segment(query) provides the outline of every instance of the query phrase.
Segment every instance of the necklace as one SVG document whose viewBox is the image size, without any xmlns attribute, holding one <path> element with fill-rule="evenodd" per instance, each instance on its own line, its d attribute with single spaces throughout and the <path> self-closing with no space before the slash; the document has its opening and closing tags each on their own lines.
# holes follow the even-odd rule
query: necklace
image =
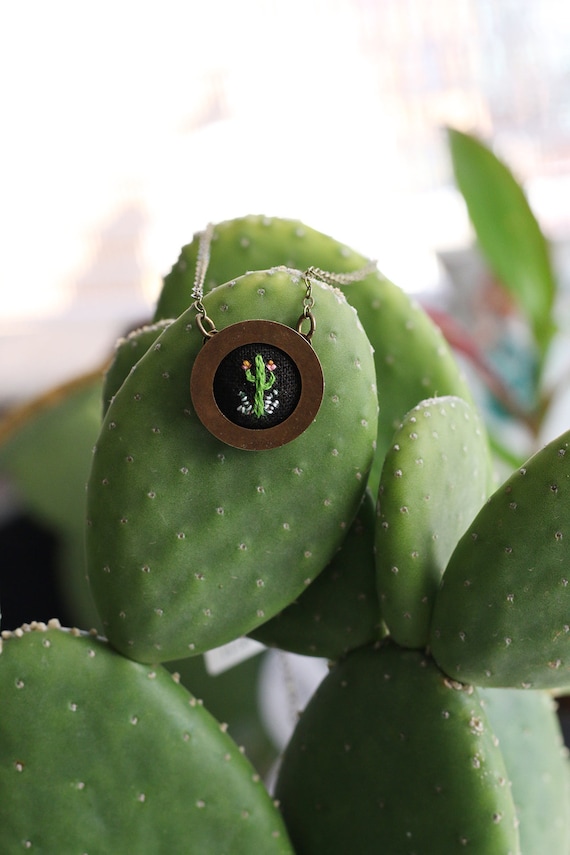
<svg viewBox="0 0 570 855">
<path fill-rule="evenodd" d="M 345 274 L 332 273 L 311 266 L 300 276 L 306 290 L 300 306 L 301 312 L 295 328 L 275 321 L 256 319 L 233 323 L 219 331 L 203 305 L 205 278 L 209 262 L 213 225 L 209 224 L 200 235 L 191 305 L 196 311 L 196 323 L 204 341 L 192 368 L 190 387 L 192 402 L 197 416 L 210 433 L 228 445 L 245 450 L 265 450 L 281 446 L 293 440 L 306 430 L 317 415 L 324 393 L 324 377 L 320 361 L 311 343 L 316 327 L 312 282 L 318 280 L 332 286 L 352 283 L 363 279 L 376 269 L 376 261 L 361 269 Z"/>
</svg>

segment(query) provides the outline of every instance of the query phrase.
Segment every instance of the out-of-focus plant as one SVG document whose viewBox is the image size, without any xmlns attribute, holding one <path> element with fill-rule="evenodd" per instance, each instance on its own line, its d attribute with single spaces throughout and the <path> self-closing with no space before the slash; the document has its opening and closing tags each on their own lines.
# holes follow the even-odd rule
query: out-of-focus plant
<svg viewBox="0 0 570 855">
<path fill-rule="evenodd" d="M 475 234 L 478 248 L 496 284 L 509 297 L 528 329 L 529 352 L 527 356 L 532 366 L 528 376 L 529 392 L 528 399 L 522 402 L 492 365 L 480 342 L 453 318 L 435 311 L 435 318 L 456 350 L 460 352 L 474 365 L 487 388 L 509 416 L 525 427 L 531 437 L 531 447 L 539 445 L 545 420 L 565 378 L 552 383 L 547 375 L 554 339 L 559 330 L 556 316 L 559 287 L 552 260 L 551 247 L 540 226 L 520 183 L 511 170 L 487 145 L 473 135 L 449 128 L 448 139 L 455 180 L 464 199 Z M 497 435 L 492 435 L 493 448 L 501 458 L 515 465 L 521 462 Z"/>
</svg>

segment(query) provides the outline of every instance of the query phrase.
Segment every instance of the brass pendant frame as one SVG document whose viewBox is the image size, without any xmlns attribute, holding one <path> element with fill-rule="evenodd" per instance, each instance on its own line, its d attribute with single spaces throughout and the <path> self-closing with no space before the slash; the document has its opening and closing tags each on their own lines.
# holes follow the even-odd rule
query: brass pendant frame
<svg viewBox="0 0 570 855">
<path fill-rule="evenodd" d="M 193 406 L 198 417 L 208 431 L 227 445 L 244 450 L 267 450 L 281 446 L 293 440 L 306 430 L 317 415 L 324 394 L 324 380 L 322 368 L 318 357 L 306 336 L 290 327 L 277 322 L 265 320 L 250 320 L 236 323 L 217 331 L 207 339 L 197 356 L 191 373 L 190 390 Z M 214 378 L 222 360 L 240 346 L 255 343 L 262 343 L 283 351 L 295 365 L 300 375 L 301 387 L 299 400 L 290 415 L 281 422 L 266 428 L 247 428 L 232 422 L 219 408 L 214 395 Z"/>
</svg>

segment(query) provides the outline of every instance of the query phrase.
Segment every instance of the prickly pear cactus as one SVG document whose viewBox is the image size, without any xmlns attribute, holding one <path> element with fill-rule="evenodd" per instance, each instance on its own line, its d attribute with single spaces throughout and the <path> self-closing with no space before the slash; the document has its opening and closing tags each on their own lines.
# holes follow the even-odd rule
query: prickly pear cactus
<svg viewBox="0 0 570 855">
<path fill-rule="evenodd" d="M 0 694 L 3 702 L 0 723 L 0 850 L 5 853 L 30 852 L 123 855 L 127 852 L 148 853 L 218 853 L 250 855 L 254 852 L 293 855 L 283 822 L 257 774 L 221 726 L 162 666 L 146 667 L 118 655 L 107 643 L 92 635 L 37 625 L 4 635 L 0 664 Z"/>
<path fill-rule="evenodd" d="M 378 423 L 377 452 L 369 481 L 372 492 L 376 493 L 382 462 L 393 433 L 406 413 L 420 401 L 432 395 L 457 395 L 470 402 L 471 394 L 442 334 L 415 302 L 380 273 L 372 273 L 362 281 L 340 286 L 350 304 L 355 307 L 374 350 L 377 381 L 382 417 Z M 312 266 L 338 273 L 349 273 L 368 265 L 369 259 L 340 242 L 309 227 L 299 221 L 259 216 L 249 216 L 220 223 L 215 226 L 205 286 L 207 291 L 246 272 L 283 265 L 304 270 Z M 197 236 L 191 243 L 183 247 L 179 259 L 166 277 L 155 315 L 155 321 L 177 317 L 191 304 L 199 242 Z"/>
<path fill-rule="evenodd" d="M 339 290 L 314 280 L 316 329 L 312 342 L 325 376 L 323 401 L 304 432 L 280 447 L 253 451 L 236 448 L 211 434 L 194 407 L 194 378 L 202 363 L 203 333 L 191 304 L 199 243 L 195 239 L 166 278 L 154 323 L 121 341 L 105 379 L 103 424 L 97 440 L 88 488 L 87 556 L 91 586 L 108 639 L 36 625 L 4 636 L 0 664 L 0 850 L 5 851 L 155 852 L 292 853 L 281 818 L 243 755 L 201 705 L 154 662 L 189 658 L 247 633 L 276 646 L 337 660 L 298 722 L 275 786 L 296 855 L 473 853 L 477 855 L 539 855 L 570 850 L 569 771 L 549 695 L 519 689 L 569 686 L 567 547 L 569 432 L 545 448 L 491 496 L 488 445 L 467 388 L 439 332 L 410 299 L 376 272 Z M 292 221 L 250 217 L 215 226 L 202 305 L 219 329 L 254 319 L 297 327 L 306 287 L 302 272 L 313 266 L 339 274 L 362 268 L 368 261 L 342 244 Z M 261 420 L 275 404 L 277 364 L 255 353 L 243 359 L 239 374 L 246 388 L 238 410 Z"/>
<path fill-rule="evenodd" d="M 449 680 L 425 653 L 400 648 L 388 641 L 353 651 L 329 673 L 304 711 L 284 755 L 275 790 L 297 855 L 302 855 L 388 852 L 392 855 L 469 852 L 488 855 L 515 855 L 520 852 L 516 813 L 503 756 L 476 689 Z"/>
<path fill-rule="evenodd" d="M 430 633 L 430 645 L 436 661 L 452 677 L 484 686 L 523 688 L 555 688 L 570 684 L 570 573 L 568 569 L 570 537 L 568 522 L 570 515 L 570 431 L 539 451 L 498 489 L 469 526 L 452 554 L 435 601 Z"/>
<path fill-rule="evenodd" d="M 376 562 L 383 617 L 393 638 L 401 645 L 421 648 L 427 644 L 432 609 L 444 570 L 457 541 L 487 497 L 491 484 L 491 460 L 485 430 L 475 410 L 461 399 L 448 396 L 423 401 L 408 414 L 395 434 L 384 464 L 380 483 L 376 537 Z"/>
<path fill-rule="evenodd" d="M 567 515 L 565 462 L 570 436 L 564 435 L 534 457 L 485 503 L 490 485 L 489 457 L 484 431 L 473 409 L 461 399 L 449 397 L 420 402 L 404 419 L 385 461 L 379 493 L 376 551 L 382 614 L 391 636 L 373 647 L 355 649 L 337 663 L 302 715 L 284 757 L 276 789 L 297 855 L 348 851 L 404 853 L 456 852 L 465 847 L 480 854 L 566 852 L 570 844 L 568 761 L 551 699 L 543 692 L 524 693 L 506 689 L 477 689 L 477 685 L 529 686 L 529 670 L 534 685 L 553 687 L 569 684 L 563 656 L 566 633 L 554 633 L 568 604 L 555 589 L 563 573 L 563 525 Z M 508 631 L 523 649 L 511 660 L 496 639 Z M 513 563 L 513 549 L 496 549 L 508 533 L 519 548 L 519 561 Z M 523 606 L 516 612 L 505 588 L 519 593 Z M 399 586 L 393 568 L 404 570 Z M 511 524 L 511 514 L 520 514 L 516 525 Z"/>
<path fill-rule="evenodd" d="M 374 538 L 375 506 L 371 494 L 367 491 L 360 509 L 343 543 L 331 562 L 299 598 L 282 612 L 249 634 L 270 647 L 276 647 L 296 653 L 336 660 L 351 649 L 381 638 L 383 631 L 376 587 L 373 546 Z"/>
<path fill-rule="evenodd" d="M 263 451 L 246 451 L 225 445 L 206 430 L 191 406 L 189 387 L 193 362 L 202 347 L 202 336 L 195 323 L 195 310 L 189 309 L 167 327 L 128 374 L 110 404 L 96 445 L 88 492 L 87 556 L 90 581 L 106 634 L 119 651 L 137 660 L 150 662 L 181 658 L 216 647 L 256 628 L 296 599 L 326 566 L 342 542 L 359 507 L 374 454 L 378 410 L 372 350 L 354 310 L 339 291 L 315 282 L 313 289 L 318 327 L 312 340 L 326 379 L 323 401 L 314 422 L 300 436 L 282 447 Z M 203 300 L 209 316 L 227 324 L 261 317 L 296 326 L 305 289 L 298 273 L 279 269 L 248 274 L 207 294 Z"/>
</svg>

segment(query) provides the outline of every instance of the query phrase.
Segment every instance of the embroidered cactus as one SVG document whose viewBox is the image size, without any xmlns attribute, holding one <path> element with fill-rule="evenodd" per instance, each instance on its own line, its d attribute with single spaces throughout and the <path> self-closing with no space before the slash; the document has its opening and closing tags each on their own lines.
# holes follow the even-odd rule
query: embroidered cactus
<svg viewBox="0 0 570 855">
<path fill-rule="evenodd" d="M 269 398 L 266 394 L 275 384 L 276 377 L 275 373 L 276 367 L 274 361 L 270 360 L 266 363 L 263 355 L 258 353 L 255 357 L 255 374 L 251 370 L 251 363 L 245 359 L 242 365 L 247 381 L 255 386 L 253 407 L 249 402 L 245 393 L 240 393 L 242 404 L 238 407 L 238 411 L 248 414 L 252 411 L 258 419 L 268 413 L 272 413 L 278 405 L 278 398 Z"/>
</svg>

